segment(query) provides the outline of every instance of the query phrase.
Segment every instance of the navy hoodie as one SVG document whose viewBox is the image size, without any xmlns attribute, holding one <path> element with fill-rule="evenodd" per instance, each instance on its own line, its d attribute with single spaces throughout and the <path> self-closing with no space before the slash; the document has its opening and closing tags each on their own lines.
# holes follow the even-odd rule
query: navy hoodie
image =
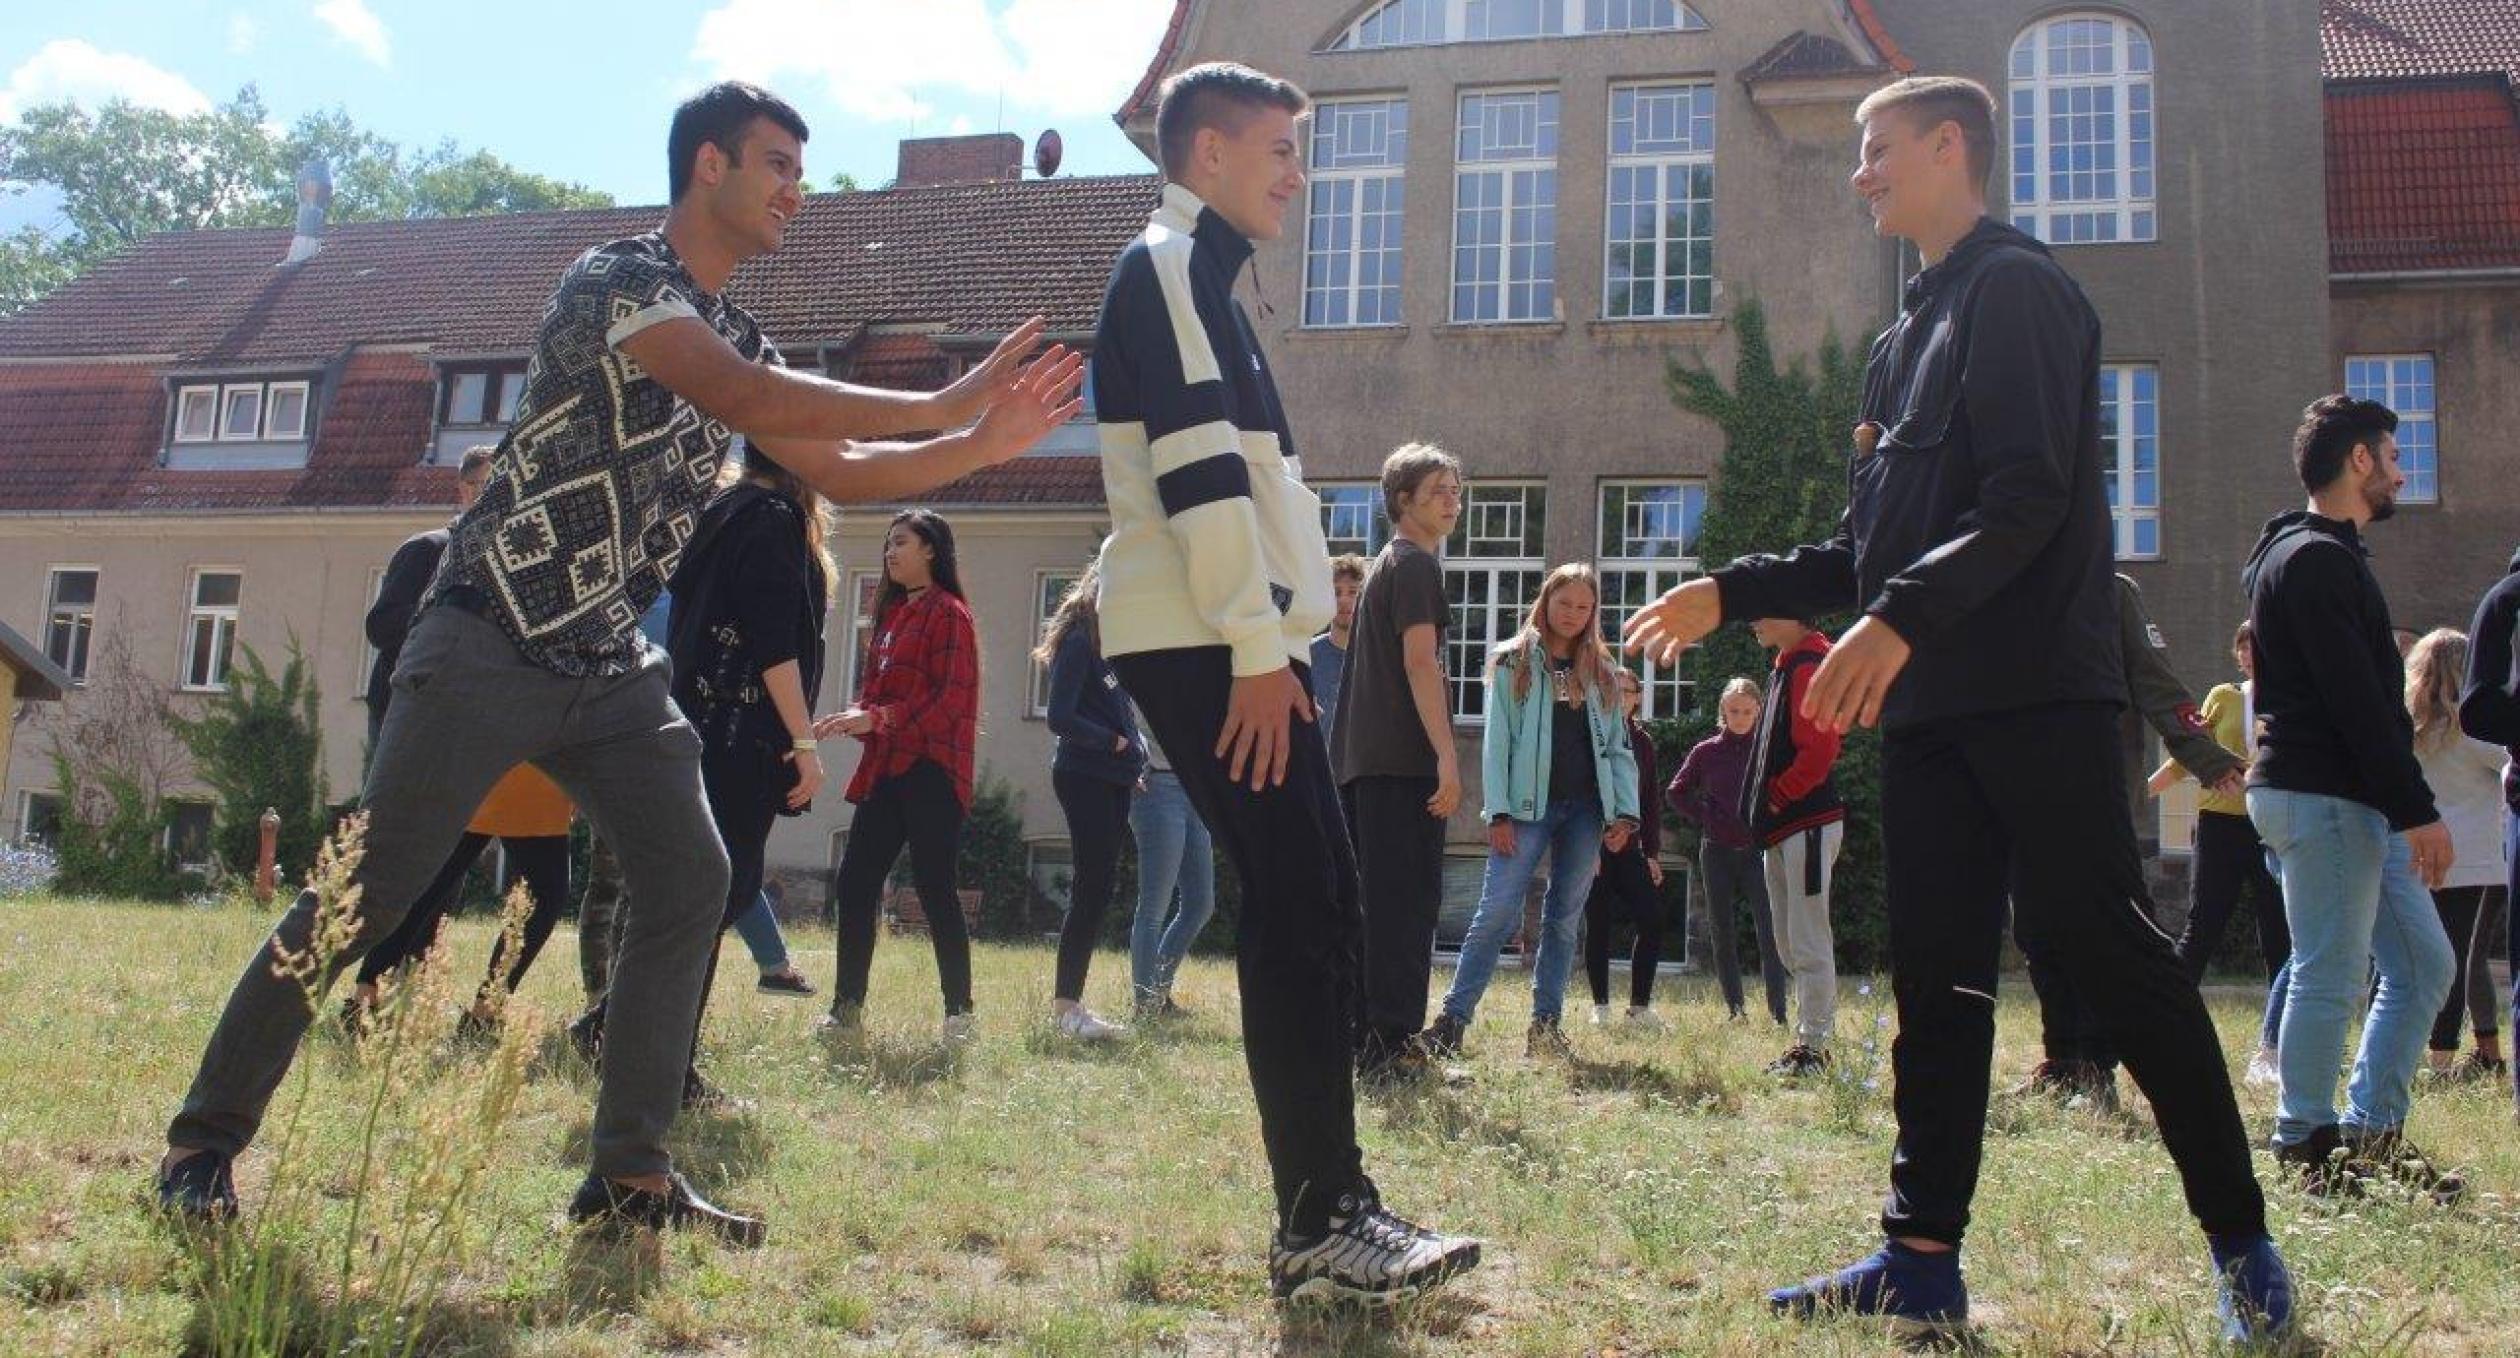
<svg viewBox="0 0 2520 1358">
<path fill-rule="evenodd" d="M 2460 706 L 2460 725 L 2468 736 L 2502 746 L 2520 764 L 2520 652 L 2515 649 L 2515 627 L 2520 627 L 2520 551 L 2508 563 L 2506 577 L 2489 590 L 2480 602 L 2470 627 L 2471 651 Z M 2507 806 L 2520 813 L 2520 783 L 2514 765 L 2505 765 L 2504 788 Z"/>
<path fill-rule="evenodd" d="M 1132 705 L 1097 648 L 1096 626 L 1082 619 L 1063 632 L 1049 665 L 1047 723 L 1057 738 L 1053 770 L 1125 785 L 1134 784 L 1145 768 L 1145 755 Z M 1120 737 L 1128 739 L 1126 750 L 1117 748 Z"/>
<path fill-rule="evenodd" d="M 2413 723 L 2404 701 L 2404 667 L 2394 641 L 2389 610 L 2356 525 L 2301 509 L 2270 519 L 2244 571 L 2256 655 L 2255 704 L 2263 731 L 2249 777 L 2250 785 L 2351 799 L 2384 813 L 2392 830 L 2405 831 L 2440 819 L 2413 748 Z"/>
</svg>

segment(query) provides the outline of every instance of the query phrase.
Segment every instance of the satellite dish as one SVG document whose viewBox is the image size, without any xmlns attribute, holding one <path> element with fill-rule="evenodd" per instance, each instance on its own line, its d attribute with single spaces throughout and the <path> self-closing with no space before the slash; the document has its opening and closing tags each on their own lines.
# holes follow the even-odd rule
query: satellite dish
<svg viewBox="0 0 2520 1358">
<path fill-rule="evenodd" d="M 1041 134 L 1035 144 L 1033 154 L 1034 167 L 1038 176 L 1044 178 L 1052 177 L 1060 166 L 1063 156 L 1063 140 L 1056 129 L 1048 129 Z"/>
</svg>

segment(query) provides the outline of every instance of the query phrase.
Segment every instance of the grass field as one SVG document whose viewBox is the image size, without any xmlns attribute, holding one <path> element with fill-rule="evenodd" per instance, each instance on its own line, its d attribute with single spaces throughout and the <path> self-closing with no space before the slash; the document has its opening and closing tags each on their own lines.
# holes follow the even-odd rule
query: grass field
<svg viewBox="0 0 2520 1358">
<path fill-rule="evenodd" d="M 559 1210 L 583 1170 L 592 1084 L 555 1032 L 577 998 L 573 934 L 556 935 L 499 1050 L 455 1042 L 429 1017 L 388 1052 L 357 1053 L 326 1019 L 240 1174 L 253 1250 L 209 1250 L 172 1234 L 145 1210 L 141 1188 L 218 1003 L 265 924 L 252 910 L 0 902 L 0 1352 L 128 1355 L 210 1351 L 239 1308 L 259 1297 L 316 1352 L 359 1330 L 358 1352 L 449 1354 L 1805 1354 L 1880 1351 L 1881 1335 L 1855 1321 L 1793 1328 L 1762 1314 L 1763 1289 L 1869 1249 L 1888 1143 L 1886 1007 L 1849 982 L 1838 1079 L 1782 1091 L 1755 1074 L 1780 1041 L 1764 1023 L 1733 1025 L 1693 982 L 1666 993 L 1672 1033 L 1647 1039 L 1577 1028 L 1572 1066 L 1522 1058 L 1522 979 L 1506 972 L 1473 1033 L 1470 1086 L 1371 1099 L 1360 1113 L 1369 1164 L 1396 1209 L 1489 1240 L 1488 1263 L 1452 1293 L 1380 1322 L 1282 1315 L 1264 1288 L 1267 1185 L 1235 1031 L 1230 966 L 1194 964 L 1180 991 L 1196 1018 L 1107 1049 L 1080 1052 L 1047 1033 L 1048 952 L 984 946 L 976 961 L 983 1039 L 958 1059 L 937 1050 L 934 969 L 924 940 L 887 938 L 879 953 L 867 1047 L 829 1051 L 810 1034 L 817 1004 L 756 995 L 736 949 L 712 1008 L 706 1068 L 754 1110 L 682 1120 L 676 1154 L 706 1192 L 771 1216 L 770 1246 L 742 1255 L 683 1238 L 622 1248 L 572 1239 Z M 2186 1353 L 2214 1349 L 2208 1271 L 2168 1163 L 2144 1124 L 2038 1106 L 1998 1110 L 1967 1265 L 1986 1344 L 2005 1353 Z M 2275 1188 L 2275 1226 L 2304 1287 L 2307 1322 L 2331 1352 L 2520 1353 L 2520 1146 L 2505 1090 L 2475 1087 L 2420 1095 L 2412 1134 L 2477 1186 L 2457 1210 L 2393 1200 L 2330 1208 Z M 2002 1008 L 1999 1082 L 2034 1060 L 2035 1015 L 2017 983 Z M 478 975 L 491 931 L 478 921 L 451 929 L 446 977 Z M 1117 1008 L 1126 962 L 1100 958 L 1091 996 Z M 2235 1058 L 2254 1011 L 2236 996 L 2217 1015 Z M 809 975 L 828 978 L 828 935 L 794 938 Z M 400 1200 L 390 1185 L 417 1176 L 460 1209 Z M 452 979 L 440 979 L 424 1007 L 452 1011 Z M 483 1085 L 513 1090 L 504 1110 L 474 1102 Z M 2262 1128 L 2267 1096 L 2249 1089 L 2243 1103 Z"/>
</svg>

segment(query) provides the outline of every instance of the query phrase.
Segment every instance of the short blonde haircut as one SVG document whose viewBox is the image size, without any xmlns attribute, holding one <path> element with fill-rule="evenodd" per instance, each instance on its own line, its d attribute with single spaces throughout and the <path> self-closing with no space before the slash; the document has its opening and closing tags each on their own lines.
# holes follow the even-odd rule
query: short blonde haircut
<svg viewBox="0 0 2520 1358">
<path fill-rule="evenodd" d="M 1962 134 L 1971 180 L 1983 186 L 1992 168 L 1995 151 L 1995 101 L 1987 87 L 1971 79 L 1952 76 L 1919 76 L 1902 79 L 1873 92 L 1859 104 L 1853 120 L 1860 125 L 1889 110 L 1903 110 L 1917 132 L 1928 132 L 1947 121 L 1957 124 Z"/>
<path fill-rule="evenodd" d="M 1735 697 L 1747 697 L 1756 702 L 1763 702 L 1763 690 L 1750 677 L 1736 676 L 1727 682 L 1720 695 L 1719 702 L 1728 701 Z"/>
</svg>

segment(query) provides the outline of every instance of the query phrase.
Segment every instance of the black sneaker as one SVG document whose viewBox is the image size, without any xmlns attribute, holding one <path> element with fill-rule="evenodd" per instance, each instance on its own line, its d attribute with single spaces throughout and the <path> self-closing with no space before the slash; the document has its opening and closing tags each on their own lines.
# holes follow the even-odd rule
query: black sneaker
<svg viewBox="0 0 2520 1358">
<path fill-rule="evenodd" d="M 1571 1060 L 1573 1054 L 1572 1047 L 1557 1020 L 1534 1017 L 1527 1029 L 1526 1038 L 1526 1057 L 1537 1059 Z"/>
<path fill-rule="evenodd" d="M 1797 1043 L 1764 1068 L 1765 1074 L 1782 1079 L 1798 1079 L 1825 1073 L 1830 1063 L 1830 1058 L 1825 1049 Z"/>
<path fill-rule="evenodd" d="M 777 972 L 761 973 L 758 978 L 756 987 L 761 993 L 796 997 L 811 997 L 818 993 L 816 987 L 801 973 L 790 967 Z"/>
<path fill-rule="evenodd" d="M 1418 1036 L 1423 1049 L 1432 1056 L 1443 1059 L 1459 1058 L 1463 1051 L 1466 1032 L 1464 1023 L 1447 1013 L 1442 1013 Z"/>
<path fill-rule="evenodd" d="M 705 1229 L 727 1243 L 746 1249 L 759 1249 L 767 1238 L 765 1220 L 728 1212 L 702 1199 L 680 1173 L 671 1173 L 666 1191 L 634 1188 L 591 1174 L 583 1182 L 568 1208 L 570 1221 L 599 1229 L 647 1228 L 651 1230 L 690 1228 Z"/>
<path fill-rule="evenodd" d="M 2400 1133 L 2392 1132 L 2366 1135 L 2344 1134 L 2341 1139 L 2347 1163 L 2365 1179 L 2393 1181 L 2419 1191 L 2445 1207 L 2463 1196 L 2466 1186 L 2463 1176 L 2455 1172 L 2439 1170 L 2422 1151 Z"/>
<path fill-rule="evenodd" d="M 600 1068 L 601 1050 L 604 1032 L 604 1011 L 600 1008 L 590 1010 L 569 1024 L 566 1032 L 571 1045 L 581 1059 L 591 1066 Z"/>
<path fill-rule="evenodd" d="M 1423 1043 L 1415 1035 L 1392 1043 L 1375 1034 L 1368 1034 L 1359 1045 L 1356 1057 L 1356 1077 L 1359 1083 L 1370 1086 L 1392 1086 L 1413 1083 L 1426 1077 L 1430 1072 L 1432 1063 Z"/>
<path fill-rule="evenodd" d="M 1315 1305 L 1344 1303 L 1384 1307 L 1414 1298 L 1477 1265 L 1481 1255 L 1480 1241 L 1428 1231 L 1386 1211 L 1371 1193 L 1343 1196 L 1325 1232 L 1305 1238 L 1280 1231 L 1271 1245 L 1269 1268 L 1273 1295 L 1284 1301 Z"/>
<path fill-rule="evenodd" d="M 2067 1108 L 2094 1108 L 2104 1111 L 2115 1111 L 2119 1105 L 2113 1070 L 2089 1061 L 2048 1059 L 2039 1062 L 2024 1081 L 2005 1092 L 2007 1098 L 2016 1101 L 2047 1099 Z"/>
<path fill-rule="evenodd" d="M 233 1219 L 238 1213 L 238 1202 L 233 1184 L 230 1157 L 213 1151 L 199 1149 L 169 1169 L 161 1170 L 156 1182 L 156 1200 L 161 1212 L 190 1223 L 207 1224 Z"/>
<path fill-rule="evenodd" d="M 2362 1190 L 2362 1176 L 2346 1152 L 2340 1128 L 2335 1123 L 2314 1128 L 2306 1139 L 2296 1144 L 2274 1143 L 2273 1150 L 2278 1168 L 2296 1179 L 2305 1192 L 2316 1198 L 2358 1196 Z"/>
<path fill-rule="evenodd" d="M 751 1101 L 731 1094 L 704 1078 L 695 1067 L 687 1067 L 681 1099 L 681 1110 L 688 1112 L 702 1111 L 724 1115 L 737 1115 L 750 1112 L 753 1106 Z"/>
</svg>

